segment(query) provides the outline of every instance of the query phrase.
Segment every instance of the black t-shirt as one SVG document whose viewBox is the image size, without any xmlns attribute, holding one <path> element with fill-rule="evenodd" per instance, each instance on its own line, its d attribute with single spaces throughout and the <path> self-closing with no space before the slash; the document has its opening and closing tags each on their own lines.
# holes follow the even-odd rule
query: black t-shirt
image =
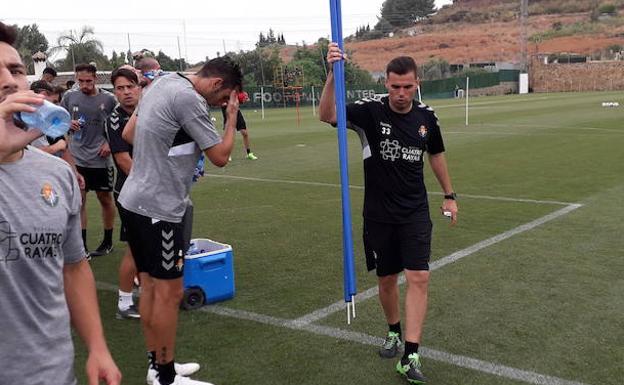
<svg viewBox="0 0 624 385">
<path fill-rule="evenodd" d="M 239 130 L 246 129 L 246 123 L 244 118 L 240 110 L 238 110 L 237 117 L 236 129 Z M 223 119 L 224 123 L 224 127 L 227 120 L 226 107 L 224 106 L 221 108 L 222 110 Z"/>
<path fill-rule="evenodd" d="M 396 113 L 389 108 L 388 96 L 380 99 L 363 99 L 347 105 L 347 113 L 348 127 L 356 131 L 362 141 L 364 161 L 365 194 L 364 205 L 364 217 L 371 220 L 387 223 L 406 223 L 416 221 L 428 221 L 430 217 L 426 190 L 423 177 L 424 153 L 435 154 L 444 152 L 444 146 L 436 115 L 431 108 L 415 100 L 411 111 L 405 114 Z"/>
<path fill-rule="evenodd" d="M 132 156 L 132 146 L 122 138 L 122 134 L 128 121 L 131 116 L 118 104 L 112 111 L 110 116 L 106 120 L 106 133 L 112 155 L 122 152 L 128 152 L 131 158 Z M 117 175 L 114 190 L 118 195 L 126 180 L 128 175 L 124 173 L 117 163 L 117 162 L 114 156 L 113 157 L 117 171 Z"/>
</svg>

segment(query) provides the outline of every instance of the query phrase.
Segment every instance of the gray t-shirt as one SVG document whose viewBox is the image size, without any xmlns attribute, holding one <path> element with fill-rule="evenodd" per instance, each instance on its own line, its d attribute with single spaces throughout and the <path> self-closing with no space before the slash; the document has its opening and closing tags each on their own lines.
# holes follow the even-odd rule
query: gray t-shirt
<svg viewBox="0 0 624 385">
<path fill-rule="evenodd" d="M 10 163 L 0 163 L 0 338 L 2 345 L 0 352 L 0 384 L 36 384 L 75 385 L 74 352 L 70 329 L 70 317 L 64 293 L 63 265 L 80 262 L 85 257 L 80 230 L 80 191 L 71 167 L 60 159 L 29 146 L 20 160 Z"/>
<path fill-rule="evenodd" d="M 119 202 L 128 210 L 148 217 L 175 223 L 181 222 L 186 208 L 194 170 L 202 151 L 221 142 L 221 138 L 217 132 L 210 118 L 208 106 L 204 98 L 196 92 L 190 80 L 180 74 L 173 73 L 160 78 L 149 86 L 144 94 L 136 111 L 137 117 L 133 153 L 133 166 L 120 194 Z"/>
<path fill-rule="evenodd" d="M 79 133 L 77 132 L 70 135 L 69 149 L 75 160 L 78 166 L 93 168 L 105 168 L 112 165 L 111 157 L 102 158 L 98 154 L 100 148 L 106 141 L 104 134 L 104 124 L 106 119 L 110 114 L 116 103 L 115 97 L 110 93 L 104 90 L 99 90 L 97 94 L 92 96 L 87 95 L 80 91 L 69 91 L 63 97 L 61 104 L 72 116 L 72 119 L 78 120 L 81 116 L 85 122 Z"/>
</svg>

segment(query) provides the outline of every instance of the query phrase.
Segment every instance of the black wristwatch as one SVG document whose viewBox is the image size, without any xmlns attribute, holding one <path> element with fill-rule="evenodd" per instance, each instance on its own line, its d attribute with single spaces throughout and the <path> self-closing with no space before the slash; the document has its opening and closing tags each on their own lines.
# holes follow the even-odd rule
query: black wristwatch
<svg viewBox="0 0 624 385">
<path fill-rule="evenodd" d="M 451 194 L 446 194 L 444 195 L 444 199 L 451 200 L 457 200 L 457 194 L 454 192 L 449 193 Z"/>
</svg>

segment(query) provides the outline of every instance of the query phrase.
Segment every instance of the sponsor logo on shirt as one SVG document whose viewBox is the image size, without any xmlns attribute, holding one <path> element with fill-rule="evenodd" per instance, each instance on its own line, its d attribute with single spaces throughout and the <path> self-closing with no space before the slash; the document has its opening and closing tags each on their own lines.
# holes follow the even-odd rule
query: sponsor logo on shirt
<svg viewBox="0 0 624 385">
<path fill-rule="evenodd" d="M 48 258 L 56 258 L 60 255 L 59 250 L 63 240 L 63 235 L 53 229 L 45 228 L 34 228 L 32 232 L 25 232 L 18 235 L 12 229 L 8 221 L 0 220 L 0 250 L 3 250 L 0 254 L 0 260 L 6 263 L 20 260 L 20 244 L 24 255 L 27 259 L 34 260 L 42 260 Z"/>
<path fill-rule="evenodd" d="M 390 141 L 390 139 L 386 139 L 380 143 L 380 152 L 384 160 L 389 160 L 393 162 L 400 157 L 400 153 L 401 147 L 399 144 L 398 140 L 394 140 Z"/>
<path fill-rule="evenodd" d="M 59 199 L 58 193 L 56 192 L 51 184 L 46 182 L 43 186 L 41 190 L 40 195 L 45 203 L 51 207 L 55 207 L 58 203 Z"/>
<path fill-rule="evenodd" d="M 4 251 L 0 255 L 0 260 L 5 262 L 14 261 L 19 259 L 19 250 L 13 247 L 16 243 L 16 236 L 15 232 L 13 232 L 9 223 L 5 221 L 0 221 L 0 249 Z"/>
<path fill-rule="evenodd" d="M 398 140 L 394 140 L 386 139 L 380 143 L 380 153 L 383 160 L 389 160 L 393 162 L 400 159 L 410 162 L 419 162 L 422 158 L 423 150 L 418 147 L 403 147 L 399 144 Z"/>
</svg>

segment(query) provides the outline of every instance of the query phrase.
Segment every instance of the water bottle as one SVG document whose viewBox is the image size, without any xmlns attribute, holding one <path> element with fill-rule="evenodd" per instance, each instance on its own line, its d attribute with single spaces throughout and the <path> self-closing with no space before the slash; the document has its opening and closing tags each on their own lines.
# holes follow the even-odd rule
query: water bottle
<svg viewBox="0 0 624 385">
<path fill-rule="evenodd" d="M 41 130 L 43 134 L 52 138 L 57 138 L 63 136 L 68 132 L 70 125 L 70 115 L 65 109 L 54 104 L 48 101 L 44 101 L 34 112 L 23 112 L 17 113 L 16 119 L 23 121 L 29 128 L 37 128 Z"/>
<path fill-rule="evenodd" d="M 73 132 L 73 139 L 77 141 L 80 141 L 82 137 L 83 132 L 86 121 L 84 117 L 81 114 L 78 120 L 78 121 L 80 128 L 79 130 Z"/>
<path fill-rule="evenodd" d="M 189 248 L 186 254 L 187 255 L 193 255 L 197 253 L 198 249 L 195 243 L 191 243 Z"/>
<path fill-rule="evenodd" d="M 203 153 L 202 153 L 195 168 L 194 173 L 192 180 L 193 182 L 197 182 L 198 181 L 200 177 L 204 176 L 205 171 L 204 166 L 205 168 L 205 158 Z"/>
</svg>

